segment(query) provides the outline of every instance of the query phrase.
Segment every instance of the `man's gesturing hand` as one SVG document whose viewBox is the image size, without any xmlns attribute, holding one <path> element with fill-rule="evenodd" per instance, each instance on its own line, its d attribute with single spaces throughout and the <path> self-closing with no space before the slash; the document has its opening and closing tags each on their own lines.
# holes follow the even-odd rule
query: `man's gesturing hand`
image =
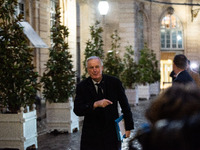
<svg viewBox="0 0 200 150">
<path fill-rule="evenodd" d="M 110 100 L 104 99 L 97 101 L 94 103 L 94 108 L 100 107 L 104 108 L 109 105 L 113 104 Z"/>
</svg>

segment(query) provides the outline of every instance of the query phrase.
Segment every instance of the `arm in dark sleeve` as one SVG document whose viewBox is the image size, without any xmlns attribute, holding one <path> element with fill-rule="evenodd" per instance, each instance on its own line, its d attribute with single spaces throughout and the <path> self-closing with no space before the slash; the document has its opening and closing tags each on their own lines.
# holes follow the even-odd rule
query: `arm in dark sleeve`
<svg viewBox="0 0 200 150">
<path fill-rule="evenodd" d="M 134 129 L 134 124 L 132 114 L 128 101 L 127 96 L 126 98 L 124 87 L 122 85 L 121 81 L 119 81 L 118 92 L 119 96 L 118 94 L 119 99 L 120 107 L 121 105 L 123 116 L 124 114 L 125 126 L 126 130 L 130 130 Z"/>
<path fill-rule="evenodd" d="M 88 113 L 92 112 L 93 110 L 93 108 L 94 102 L 87 102 L 84 95 L 85 95 L 85 94 L 79 85 L 77 85 L 76 90 L 76 94 L 74 104 L 74 110 L 73 110 L 76 115 L 79 116 L 84 116 Z"/>
</svg>

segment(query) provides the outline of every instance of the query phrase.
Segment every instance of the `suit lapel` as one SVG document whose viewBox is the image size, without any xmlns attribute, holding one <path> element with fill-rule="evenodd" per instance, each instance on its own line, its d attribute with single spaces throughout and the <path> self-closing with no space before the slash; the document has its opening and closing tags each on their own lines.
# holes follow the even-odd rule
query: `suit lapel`
<svg viewBox="0 0 200 150">
<path fill-rule="evenodd" d="M 91 78 L 89 77 L 87 82 L 87 86 L 89 91 L 89 94 L 90 92 L 92 96 L 95 100 L 97 96 L 97 93 L 94 85 Z"/>
<path fill-rule="evenodd" d="M 107 76 L 103 75 L 102 83 L 102 87 L 104 92 L 104 96 L 106 99 L 107 95 L 107 88 L 105 88 L 109 86 L 105 84 L 108 83 L 106 81 L 106 77 Z"/>
</svg>

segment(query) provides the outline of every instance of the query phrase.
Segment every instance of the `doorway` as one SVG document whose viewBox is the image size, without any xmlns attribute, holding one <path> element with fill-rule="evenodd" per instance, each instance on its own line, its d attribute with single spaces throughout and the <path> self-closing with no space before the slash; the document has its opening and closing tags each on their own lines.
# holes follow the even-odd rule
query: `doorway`
<svg viewBox="0 0 200 150">
<path fill-rule="evenodd" d="M 171 86 L 172 84 L 172 77 L 171 79 L 170 74 L 173 69 L 173 59 L 176 54 L 175 52 L 161 52 L 160 68 L 161 78 L 160 82 L 160 86 L 161 90 L 163 90 Z"/>
</svg>

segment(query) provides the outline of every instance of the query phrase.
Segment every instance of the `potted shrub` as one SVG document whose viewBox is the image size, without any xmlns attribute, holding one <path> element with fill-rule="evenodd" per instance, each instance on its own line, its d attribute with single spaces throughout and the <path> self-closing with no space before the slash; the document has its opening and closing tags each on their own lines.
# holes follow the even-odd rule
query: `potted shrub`
<svg viewBox="0 0 200 150">
<path fill-rule="evenodd" d="M 151 94 L 150 91 L 149 85 L 156 82 L 157 81 L 159 81 L 160 77 L 160 72 L 158 66 L 158 61 L 156 60 L 156 56 L 154 52 L 147 47 L 147 44 L 144 44 L 144 48 L 140 51 L 140 58 L 138 64 L 139 79 L 138 80 L 139 85 L 138 86 L 138 94 L 139 98 L 144 98 L 149 99 Z"/>
<path fill-rule="evenodd" d="M 137 88 L 136 84 L 138 79 L 138 74 L 137 65 L 135 61 L 134 60 L 134 51 L 132 45 L 128 45 L 130 46 L 126 46 L 126 52 L 125 52 L 123 61 L 124 65 L 124 69 L 121 75 L 121 80 L 124 85 L 126 94 L 130 105 L 134 105 L 134 106 L 138 105 L 138 95 Z"/>
<path fill-rule="evenodd" d="M 74 129 L 79 129 L 79 123 L 78 118 L 73 112 L 73 98 L 75 86 L 75 71 L 73 71 L 72 56 L 69 51 L 69 47 L 67 41 L 69 34 L 68 28 L 62 25 L 60 21 L 61 16 L 60 15 L 60 9 L 58 5 L 56 7 L 55 22 L 51 29 L 51 38 L 53 42 L 52 48 L 49 49 L 49 59 L 46 64 L 46 68 L 41 79 L 41 83 L 43 84 L 43 95 L 46 100 L 46 111 L 47 123 L 48 131 L 54 131 L 54 130 L 72 133 Z"/>
<path fill-rule="evenodd" d="M 159 83 L 160 79 L 160 70 L 158 66 L 158 60 L 156 59 L 156 55 L 153 51 L 152 49 L 151 51 L 151 55 L 150 55 L 152 62 L 153 66 L 152 67 L 153 72 L 154 72 L 152 76 L 153 78 L 152 82 L 150 84 L 150 95 L 158 95 L 160 92 L 160 81 Z"/>
<path fill-rule="evenodd" d="M 120 54 L 119 52 L 120 44 L 119 42 L 121 38 L 118 36 L 118 32 L 116 29 L 112 35 L 111 34 L 112 41 L 111 46 L 111 50 L 109 50 L 104 61 L 104 73 L 109 75 L 114 76 L 118 78 L 120 78 L 120 74 L 122 73 L 124 67 L 123 64 L 122 59 L 121 59 L 119 54 Z"/>
<path fill-rule="evenodd" d="M 15 9 L 17 5 L 17 0 L 8 0 L 0 2 L 0 67 L 0 108 L 1 106 L 3 111 L 0 114 L 0 131 L 1 135 L 0 142 L 0 148 L 14 148 L 25 149 L 30 146 L 34 144 L 37 149 L 37 139 L 36 112 L 34 104 L 37 91 L 39 89 L 39 85 L 37 82 L 38 77 L 38 73 L 34 71 L 33 58 L 32 54 L 32 50 L 29 46 L 29 42 L 24 33 L 23 34 L 23 29 L 20 25 L 20 21 L 24 16 L 15 16 Z"/>
</svg>

